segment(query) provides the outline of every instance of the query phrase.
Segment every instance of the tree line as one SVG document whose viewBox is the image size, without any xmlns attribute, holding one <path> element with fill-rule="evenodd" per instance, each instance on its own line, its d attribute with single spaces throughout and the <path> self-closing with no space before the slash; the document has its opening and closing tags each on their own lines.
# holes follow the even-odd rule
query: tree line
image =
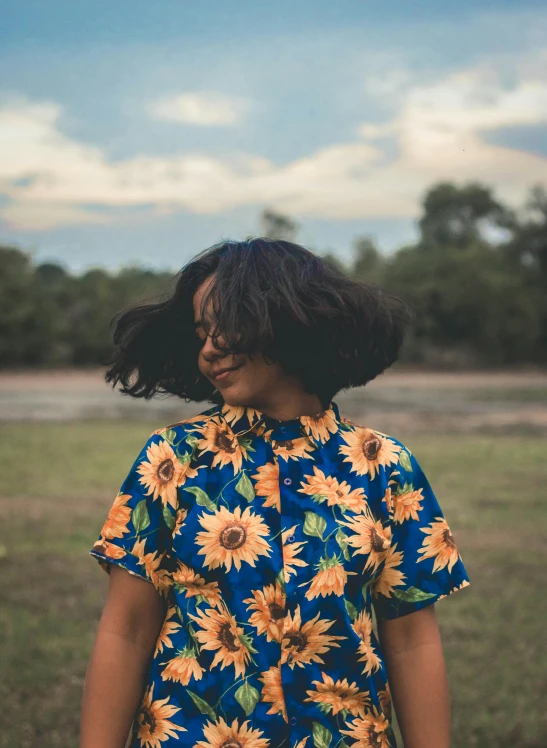
<svg viewBox="0 0 547 748">
<path fill-rule="evenodd" d="M 388 255 L 381 253 L 370 237 L 355 237 L 351 261 L 345 262 L 332 250 L 316 253 L 354 277 L 379 286 L 403 298 L 415 312 L 416 320 L 403 352 L 403 361 L 432 366 L 465 367 L 479 366 L 544 365 L 547 361 L 547 193 L 541 185 L 532 188 L 523 207 L 515 210 L 499 201 L 488 186 L 476 182 L 461 186 L 441 182 L 427 191 L 422 203 L 418 240 Z M 111 349 L 111 320 L 120 309 L 136 301 L 151 300 L 169 291 L 175 274 L 128 266 L 115 273 L 95 268 L 76 276 L 55 262 L 35 263 L 31 253 L 16 247 L 0 246 L 0 367 L 87 366 L 101 364 Z M 287 217 L 266 209 L 261 215 L 262 236 L 298 241 L 299 224 Z"/>
</svg>

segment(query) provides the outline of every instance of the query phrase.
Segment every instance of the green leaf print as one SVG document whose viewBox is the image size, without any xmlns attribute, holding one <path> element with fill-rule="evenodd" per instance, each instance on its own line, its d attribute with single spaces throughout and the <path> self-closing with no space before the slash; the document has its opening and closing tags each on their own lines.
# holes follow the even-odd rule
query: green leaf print
<svg viewBox="0 0 547 748">
<path fill-rule="evenodd" d="M 260 698 L 258 690 L 251 685 L 247 679 L 237 690 L 235 694 L 235 698 L 245 711 L 246 716 L 249 716 L 253 711 Z"/>
<path fill-rule="evenodd" d="M 401 487 L 401 485 L 397 485 L 395 490 L 393 490 L 393 496 L 400 496 L 413 491 L 414 487 L 412 483 L 405 481 Z"/>
<path fill-rule="evenodd" d="M 399 464 L 402 466 L 404 470 L 411 472 L 412 468 L 410 457 L 407 451 L 403 449 L 400 454 Z"/>
<path fill-rule="evenodd" d="M 335 536 L 337 542 L 341 548 L 346 561 L 350 561 L 351 557 L 348 548 L 348 538 L 345 534 L 341 528 L 339 528 Z"/>
<path fill-rule="evenodd" d="M 192 458 L 192 454 L 190 453 L 186 453 L 186 452 L 182 454 L 180 453 L 179 446 L 175 447 L 175 452 L 179 461 L 183 466 L 191 462 Z"/>
<path fill-rule="evenodd" d="M 199 439 L 193 434 L 189 434 L 186 438 L 185 440 L 187 444 L 188 444 L 193 448 L 191 449 L 195 449 L 199 441 Z"/>
<path fill-rule="evenodd" d="M 210 499 L 206 492 L 202 489 L 198 487 L 188 487 L 183 489 L 193 494 L 196 498 L 196 503 L 201 506 L 205 506 L 208 510 L 212 512 L 216 511 L 216 506 L 214 502 Z"/>
<path fill-rule="evenodd" d="M 313 721 L 313 726 L 312 731 L 314 743 L 315 748 L 328 748 L 332 740 L 332 733 L 327 728 L 317 721 Z"/>
<path fill-rule="evenodd" d="M 186 625 L 188 633 L 192 638 L 196 646 L 199 651 L 201 650 L 200 644 L 198 642 L 195 630 L 191 622 L 189 621 Z"/>
<path fill-rule="evenodd" d="M 394 593 L 395 597 L 406 602 L 416 602 L 421 601 L 435 597 L 435 593 L 428 593 L 421 590 L 415 587 L 409 587 L 408 590 L 395 590 Z"/>
<path fill-rule="evenodd" d="M 247 452 L 257 452 L 253 445 L 253 442 L 251 438 L 247 436 L 238 437 L 238 442 L 241 448 L 242 448 Z M 255 462 L 253 461 L 248 455 L 249 462 Z"/>
<path fill-rule="evenodd" d="M 278 574 L 276 578 L 277 581 L 283 592 L 285 592 L 286 588 L 285 583 L 284 569 L 281 569 Z"/>
<path fill-rule="evenodd" d="M 186 691 L 190 696 L 198 708 L 201 712 L 210 716 L 213 721 L 217 721 L 217 715 L 215 711 L 209 703 L 187 688 Z"/>
<path fill-rule="evenodd" d="M 252 502 L 255 497 L 255 493 L 253 485 L 246 473 L 242 473 L 241 477 L 235 487 L 235 490 L 247 499 L 248 502 Z"/>
<path fill-rule="evenodd" d="M 366 602 L 368 594 L 369 594 L 369 589 L 373 582 L 375 581 L 373 577 L 363 584 L 361 589 L 362 595 L 365 601 Z"/>
<path fill-rule="evenodd" d="M 150 518 L 147 507 L 147 501 L 144 499 L 137 504 L 133 510 L 131 517 L 136 533 L 138 534 L 147 528 L 150 524 Z"/>
<path fill-rule="evenodd" d="M 347 612 L 350 617 L 354 620 L 358 617 L 358 612 L 355 606 L 348 600 L 344 598 L 345 607 Z"/>
<path fill-rule="evenodd" d="M 163 516 L 165 523 L 169 529 L 173 530 L 176 524 L 174 515 L 173 515 L 168 506 L 163 506 Z"/>
<path fill-rule="evenodd" d="M 303 530 L 305 534 L 318 537 L 323 541 L 323 534 L 326 528 L 326 520 L 316 513 L 309 511 L 305 511 L 305 520 Z"/>
<path fill-rule="evenodd" d="M 163 438 L 170 444 L 172 445 L 175 441 L 176 437 L 176 433 L 173 429 L 169 429 L 162 433 Z"/>
<path fill-rule="evenodd" d="M 327 496 L 319 494 L 313 494 L 312 497 L 313 501 L 317 503 L 321 503 L 327 500 L 328 498 Z"/>
<path fill-rule="evenodd" d="M 253 644 L 252 643 L 252 639 L 249 634 L 243 633 L 239 635 L 239 639 L 242 643 L 248 650 L 249 651 L 254 653 L 258 653 L 258 650 L 254 648 Z"/>
</svg>

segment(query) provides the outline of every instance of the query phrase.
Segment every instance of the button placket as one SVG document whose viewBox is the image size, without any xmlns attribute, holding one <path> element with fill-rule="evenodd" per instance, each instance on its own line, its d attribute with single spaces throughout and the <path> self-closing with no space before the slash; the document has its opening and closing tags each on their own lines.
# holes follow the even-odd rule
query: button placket
<svg viewBox="0 0 547 748">
<path fill-rule="evenodd" d="M 288 476 L 283 477 L 283 470 L 288 468 L 288 463 L 283 460 L 279 462 L 280 472 L 280 500 L 281 518 L 282 526 L 286 528 L 292 528 L 298 520 L 296 514 L 292 511 L 293 503 L 290 493 L 287 493 L 287 489 L 293 484 L 293 480 Z M 297 595 L 296 584 L 296 578 L 293 573 L 289 579 L 285 579 L 285 593 L 287 601 L 294 601 Z M 281 540 L 285 544 L 295 542 L 295 535 L 292 533 Z"/>
<path fill-rule="evenodd" d="M 293 428 L 287 428 L 280 426 L 273 431 L 274 452 L 278 466 L 278 473 L 280 504 L 280 513 L 281 527 L 285 530 L 280 536 L 282 547 L 295 542 L 300 536 L 301 529 L 297 532 L 300 523 L 301 504 L 298 500 L 300 497 L 296 491 L 302 478 L 299 474 L 299 462 L 280 455 L 277 448 L 283 453 L 283 442 L 289 440 L 293 441 L 299 437 L 306 436 L 312 445 L 317 446 L 301 429 L 298 435 Z M 300 695 L 295 683 L 294 674 L 288 661 L 280 665 L 281 682 L 288 714 L 288 727 L 293 743 L 295 735 L 303 728 L 298 711 Z M 285 615 L 294 615 L 302 593 L 298 586 L 301 579 L 294 570 L 284 582 L 285 600 Z M 281 643 L 280 659 L 282 655 L 282 645 Z M 287 530 L 291 530 L 290 534 L 286 534 Z"/>
<path fill-rule="evenodd" d="M 284 460 L 279 460 L 279 480 L 281 525 L 285 528 L 293 527 L 295 520 L 289 488 L 293 482 L 289 476 L 283 477 L 283 473 L 288 467 L 288 463 Z M 293 692 L 294 686 L 294 676 L 287 661 L 279 666 L 282 686 L 285 702 L 288 708 L 289 736 L 298 723 L 296 715 L 290 716 L 290 712 L 293 711 L 295 701 Z M 295 581 L 294 574 L 287 579 L 285 576 L 285 616 L 289 611 L 288 602 L 294 599 L 296 592 L 293 588 Z M 282 533 L 282 549 L 286 544 L 294 541 L 295 537 L 292 533 L 284 538 Z"/>
</svg>

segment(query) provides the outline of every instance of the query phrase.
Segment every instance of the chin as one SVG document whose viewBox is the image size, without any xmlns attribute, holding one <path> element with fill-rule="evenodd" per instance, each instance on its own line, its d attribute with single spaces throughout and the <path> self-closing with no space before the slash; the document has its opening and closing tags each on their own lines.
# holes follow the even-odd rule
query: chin
<svg viewBox="0 0 547 748">
<path fill-rule="evenodd" d="M 234 383 L 233 387 L 219 388 L 218 389 L 226 404 L 236 407 L 245 407 L 249 399 L 249 395 L 242 388 L 238 387 Z"/>
<path fill-rule="evenodd" d="M 244 399 L 240 393 L 231 391 L 230 387 L 223 389 L 218 388 L 221 395 L 227 404 L 234 405 L 240 405 L 242 400 Z"/>
</svg>

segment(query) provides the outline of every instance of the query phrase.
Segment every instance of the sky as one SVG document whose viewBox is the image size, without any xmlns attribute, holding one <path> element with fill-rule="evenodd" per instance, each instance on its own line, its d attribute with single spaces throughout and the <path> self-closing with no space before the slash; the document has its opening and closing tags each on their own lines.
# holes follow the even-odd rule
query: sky
<svg viewBox="0 0 547 748">
<path fill-rule="evenodd" d="M 0 244 L 12 244 L 32 253 L 35 262 L 56 261 L 76 274 L 99 265 L 114 270 L 130 265 L 177 271 L 197 253 L 223 239 L 240 239 L 261 234 L 260 214 L 265 208 L 286 214 L 299 225 L 297 241 L 318 252 L 331 251 L 348 261 L 357 236 L 370 236 L 385 253 L 415 239 L 423 196 L 433 184 L 449 180 L 460 185 L 477 180 L 492 188 L 496 196 L 515 207 L 522 206 L 532 185 L 547 184 L 547 8 L 543 0 L 461 0 L 457 3 L 398 0 L 284 0 L 256 3 L 240 0 L 93 0 L 3 0 L 0 36 Z"/>
</svg>

